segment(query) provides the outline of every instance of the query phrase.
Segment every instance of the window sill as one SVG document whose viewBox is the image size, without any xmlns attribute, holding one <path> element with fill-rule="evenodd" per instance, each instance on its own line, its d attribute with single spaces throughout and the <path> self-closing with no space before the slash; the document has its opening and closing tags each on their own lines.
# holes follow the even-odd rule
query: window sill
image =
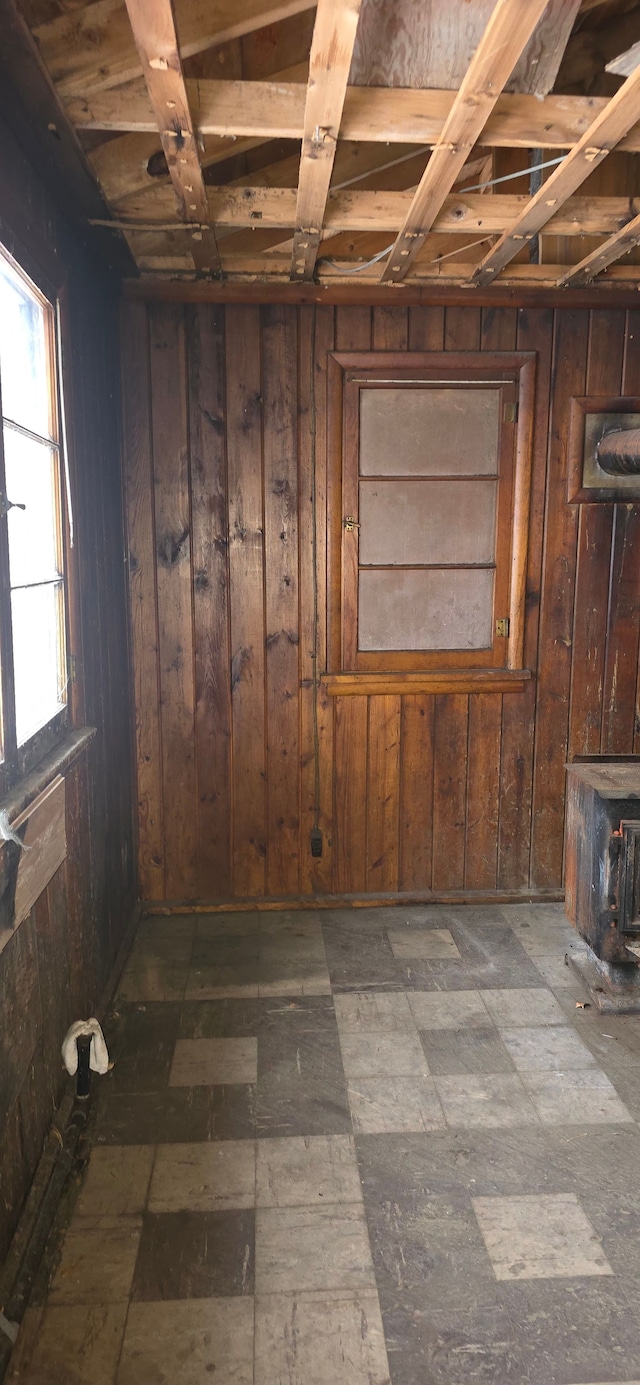
<svg viewBox="0 0 640 1385">
<path fill-rule="evenodd" d="M 71 765 L 86 749 L 97 734 L 96 728 L 84 727 L 68 733 L 40 762 L 36 768 L 18 781 L 0 801 L 0 811 L 6 812 L 9 822 L 26 809 L 48 786 L 56 776 L 65 774 Z"/>
<path fill-rule="evenodd" d="M 369 695 L 438 694 L 491 692 L 495 693 L 522 692 L 532 675 L 529 669 L 512 670 L 490 669 L 459 669 L 448 671 L 375 672 L 344 672 L 323 674 L 321 680 L 329 696 Z"/>
</svg>

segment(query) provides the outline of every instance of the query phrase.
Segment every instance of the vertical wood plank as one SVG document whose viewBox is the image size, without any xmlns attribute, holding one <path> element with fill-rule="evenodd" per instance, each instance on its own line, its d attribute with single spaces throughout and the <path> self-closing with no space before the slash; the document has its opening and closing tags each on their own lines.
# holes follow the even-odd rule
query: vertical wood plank
<svg viewBox="0 0 640 1385">
<path fill-rule="evenodd" d="M 409 308 L 409 349 L 413 351 L 442 351 L 444 347 L 444 334 L 445 312 L 444 307 L 436 306 L 425 307 L 418 306 Z"/>
<path fill-rule="evenodd" d="M 468 697 L 460 694 L 438 695 L 435 700 L 434 793 L 433 817 L 434 821 L 432 881 L 434 891 L 460 889 L 464 884 L 465 828 L 466 805 L 468 714 Z"/>
<path fill-rule="evenodd" d="M 445 329 L 444 348 L 448 351 L 476 351 L 480 349 L 481 318 L 481 310 L 477 308 L 464 306 L 462 307 L 447 307 L 445 313 Z"/>
<path fill-rule="evenodd" d="M 165 889 L 168 898 L 181 898 L 192 894 L 196 873 L 196 805 L 192 604 L 191 577 L 191 533 L 187 431 L 187 391 L 184 314 L 180 305 L 154 304 L 151 310 L 151 375 L 154 400 L 153 443 L 158 609 L 163 788 L 164 802 Z"/>
<path fill-rule="evenodd" d="M 483 307 L 481 314 L 481 349 L 487 351 L 512 351 L 516 348 L 517 326 L 517 309 L 501 307 Z"/>
<path fill-rule="evenodd" d="M 199 304 L 188 312 L 189 383 L 195 678 L 195 746 L 197 781 L 197 895 L 203 898 L 229 898 L 232 886 L 231 857 L 231 723 L 227 498 L 226 465 L 224 308 Z"/>
<path fill-rule="evenodd" d="M 535 753 L 532 836 L 531 883 L 543 887 L 559 887 L 562 879 L 565 770 L 567 751 L 577 533 L 576 508 L 566 504 L 566 443 L 570 397 L 585 393 L 588 316 L 584 310 L 568 310 L 557 315 L 554 348 L 553 389 L 549 445 L 549 462 L 546 498 L 542 602 L 540 618 L 539 668 Z"/>
<path fill-rule="evenodd" d="M 640 394 L 640 309 L 631 309 L 626 313 L 625 332 L 625 344 L 622 388 L 623 394 L 630 395 Z M 633 750 L 637 754 L 640 750 L 640 648 L 639 651 L 639 662 L 636 677 L 636 697 Z"/>
<path fill-rule="evenodd" d="M 522 693 L 503 695 L 498 881 L 500 889 L 512 890 L 529 884 L 535 716 L 537 683 L 534 676 Z M 536 674 L 542 561 L 542 546 L 548 442 L 548 427 L 554 316 L 553 309 L 519 309 L 517 332 L 517 350 L 536 351 L 536 378 L 534 412 L 532 485 L 530 511 L 524 658 L 525 666 Z"/>
<path fill-rule="evenodd" d="M 613 505 L 599 503 L 579 506 L 579 526 L 572 667 L 569 748 L 570 755 L 597 753 L 600 747 L 605 661 L 607 641 L 608 602 L 606 594 L 609 586 L 613 516 Z M 603 309 L 590 312 L 589 346 L 586 389 L 589 395 L 620 393 L 624 336 L 624 314 L 615 310 Z"/>
<path fill-rule="evenodd" d="M 367 798 L 367 855 L 366 888 L 369 892 L 394 892 L 398 890 L 399 866 L 400 740 L 401 699 L 396 696 L 377 696 L 369 698 Z"/>
<path fill-rule="evenodd" d="M 502 699 L 499 695 L 475 694 L 469 697 L 468 773 L 467 782 L 465 873 L 465 887 L 470 890 L 495 889 L 497 883 Z"/>
<path fill-rule="evenodd" d="M 142 898 L 159 900 L 165 898 L 162 763 L 158 670 L 158 620 L 155 569 L 155 546 L 153 496 L 153 469 L 151 445 L 151 412 L 148 318 L 146 304 L 127 303 L 123 310 L 122 331 L 124 481 L 127 512 L 127 531 L 134 711 L 135 717 L 139 881 Z"/>
<path fill-rule="evenodd" d="M 299 854 L 299 802 L 298 539 L 297 380 L 297 315 L 295 307 L 271 307 L 262 309 L 263 351 L 263 433 L 265 532 L 266 710 L 267 718 L 267 892 L 271 895 L 296 893 L 298 886 Z"/>
<path fill-rule="evenodd" d="M 233 819 L 232 832 L 233 889 L 235 897 L 261 897 L 266 887 L 266 805 L 265 716 L 264 535 L 261 424 L 261 366 L 259 309 L 250 305 L 226 308 L 226 375 L 229 523 L 229 563 L 232 724 L 233 745 L 232 768 Z"/>
<path fill-rule="evenodd" d="M 601 752 L 606 753 L 630 753 L 633 749 L 636 717 L 636 694 L 640 625 L 640 506 L 631 504 L 615 504 L 606 654 L 602 711 Z"/>
<path fill-rule="evenodd" d="M 348 696 L 335 698 L 335 755 L 333 852 L 334 874 L 334 893 L 362 893 L 366 887 L 366 818 L 367 764 L 367 726 L 368 710 L 366 697 Z"/>
<path fill-rule="evenodd" d="M 396 306 L 382 306 L 373 308 L 372 341 L 372 350 L 391 350 L 406 351 L 408 346 L 408 309 Z"/>
<path fill-rule="evenodd" d="M 412 695 L 402 697 L 401 728 L 401 760 L 400 781 L 401 793 L 400 816 L 400 889 L 406 891 L 431 889 L 432 878 L 433 828 L 434 721 L 435 699 L 426 695 Z"/>
<path fill-rule="evenodd" d="M 363 306 L 355 307 L 337 307 L 335 315 L 335 341 L 336 349 L 341 351 L 356 350 L 369 350 L 371 346 L 371 308 Z"/>
<path fill-rule="evenodd" d="M 333 700 L 328 697 L 320 676 L 326 669 L 326 572 L 327 446 L 326 389 L 327 355 L 334 345 L 334 314 L 332 308 L 304 307 L 299 311 L 299 402 L 300 654 L 300 891 L 302 895 L 331 892 L 332 867 L 333 741 Z M 315 485 L 317 588 L 317 633 L 314 629 L 313 529 L 314 525 L 312 445 L 315 436 Z M 316 777 L 313 702 L 313 660 L 314 640 L 317 644 L 317 670 L 318 806 L 316 802 Z M 309 834 L 315 823 L 317 809 L 318 827 L 323 835 L 323 852 L 320 858 L 311 857 Z M 311 412 L 312 396 L 311 371 L 315 376 L 315 419 Z"/>
</svg>

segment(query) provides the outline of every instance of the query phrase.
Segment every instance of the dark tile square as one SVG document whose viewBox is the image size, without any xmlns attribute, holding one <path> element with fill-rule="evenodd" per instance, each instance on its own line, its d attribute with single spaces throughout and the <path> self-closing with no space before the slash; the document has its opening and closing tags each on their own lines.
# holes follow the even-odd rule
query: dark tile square
<svg viewBox="0 0 640 1385">
<path fill-rule="evenodd" d="M 102 1098 L 96 1124 L 96 1142 L 104 1144 L 186 1143 L 203 1141 L 253 1138 L 255 1131 L 255 1088 L 245 1085 L 227 1085 L 214 1087 L 172 1088 L 159 1093 L 137 1094 L 114 1092 Z"/>
<path fill-rule="evenodd" d="M 383 927 L 352 920 L 345 926 L 323 921 L 322 928 L 330 980 L 334 989 L 374 989 L 379 986 L 400 988 L 402 984 L 403 966 L 395 958 Z"/>
<path fill-rule="evenodd" d="M 332 997 L 305 997 L 295 1000 L 272 998 L 262 1000 L 258 1047 L 258 1080 L 256 1100 L 256 1132 L 258 1136 L 278 1137 L 351 1133 L 351 1121 Z"/>
<path fill-rule="evenodd" d="M 221 1000 L 185 1002 L 182 1007 L 179 1038 L 255 1037 L 258 1033 L 259 1013 L 259 1001 L 255 999 L 244 999 L 226 998 Z"/>
<path fill-rule="evenodd" d="M 204 1213 L 189 1212 L 145 1214 L 132 1287 L 132 1300 L 151 1301 L 197 1298 L 231 1297 L 253 1293 L 255 1257 L 255 1215 L 253 1210 Z"/>
<path fill-rule="evenodd" d="M 111 1014 L 105 1028 L 105 1036 L 114 1066 L 107 1079 L 110 1091 L 138 1093 L 158 1092 L 167 1087 L 174 1046 L 179 1033 L 181 1012 L 180 1003 L 167 1001 L 123 1005 Z"/>
<path fill-rule="evenodd" d="M 431 1075 L 453 1075 L 470 1073 L 488 1074 L 513 1073 L 515 1069 L 510 1056 L 497 1031 L 476 1029 L 472 1030 L 422 1030 L 420 1036 Z"/>
<path fill-rule="evenodd" d="M 259 937 L 257 933 L 252 936 L 222 936 L 194 937 L 191 954 L 191 967 L 196 968 L 200 966 L 218 966 L 231 967 L 259 960 Z"/>
</svg>

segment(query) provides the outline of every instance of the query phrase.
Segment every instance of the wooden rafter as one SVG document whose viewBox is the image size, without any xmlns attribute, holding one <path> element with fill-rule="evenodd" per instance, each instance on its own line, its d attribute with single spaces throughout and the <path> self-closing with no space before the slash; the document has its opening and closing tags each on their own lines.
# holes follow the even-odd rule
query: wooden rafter
<svg viewBox="0 0 640 1385">
<path fill-rule="evenodd" d="M 558 283 L 561 288 L 570 285 L 579 286 L 588 283 L 598 274 L 635 248 L 640 244 L 640 214 L 634 217 L 605 241 L 600 247 L 593 251 L 565 273 Z"/>
<path fill-rule="evenodd" d="M 113 87 L 133 80 L 140 75 L 140 65 L 122 0 L 94 0 L 89 5 L 68 11 L 36 29 L 35 34 L 43 59 L 61 96 L 65 97 Z M 253 0 L 216 0 L 215 5 L 208 0 L 176 0 L 176 21 L 180 39 L 180 54 L 183 59 L 279 21 L 313 7 L 313 0 Z"/>
<path fill-rule="evenodd" d="M 197 225 L 191 234 L 193 259 L 197 269 L 208 274 L 220 272 L 220 259 L 214 231 L 209 222 L 209 209 L 195 132 L 188 103 L 171 0 L 125 0 L 135 41 L 182 220 Z"/>
<path fill-rule="evenodd" d="M 459 89 L 414 198 L 412 205 L 382 273 L 382 282 L 401 282 L 420 248 L 470 151 L 478 140 L 504 86 L 546 7 L 547 0 L 528 0 L 524 6 L 521 0 L 497 0 L 484 34 Z"/>
<path fill-rule="evenodd" d="M 193 118 L 202 136 L 269 140 L 282 136 L 301 140 L 303 132 L 306 85 L 300 81 L 274 79 L 266 81 L 187 80 L 186 86 Z M 380 143 L 437 144 L 456 98 L 451 91 L 353 87 L 347 87 L 339 139 Z M 595 118 L 607 108 L 609 98 L 553 95 L 541 99 L 528 95 L 501 93 L 482 132 L 482 143 L 488 147 L 567 149 L 579 141 Z M 145 86 L 140 79 L 113 90 L 101 91 L 68 100 L 65 107 L 77 128 L 110 131 L 155 132 L 153 113 Z M 625 152 L 640 152 L 640 127 L 635 126 L 619 144 Z"/>
<path fill-rule="evenodd" d="M 541 230 L 567 199 L 620 142 L 640 117 L 640 67 L 624 83 L 567 156 L 529 201 L 517 219 L 509 226 L 472 276 L 472 284 L 484 286 L 491 282 L 503 267 L 510 262 L 526 242 Z"/>
<path fill-rule="evenodd" d="M 312 278 L 321 234 L 325 208 L 331 179 L 358 22 L 361 0 L 319 0 L 311 48 L 309 79 L 306 93 L 294 239 L 290 277 L 299 280 Z"/>
</svg>

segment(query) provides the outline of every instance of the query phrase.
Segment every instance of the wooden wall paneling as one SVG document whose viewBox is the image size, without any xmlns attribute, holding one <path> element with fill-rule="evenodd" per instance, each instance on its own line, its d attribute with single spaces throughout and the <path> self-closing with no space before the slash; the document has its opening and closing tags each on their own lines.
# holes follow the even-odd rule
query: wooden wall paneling
<svg viewBox="0 0 640 1385">
<path fill-rule="evenodd" d="M 467 781 L 468 697 L 460 694 L 446 694 L 435 697 L 434 791 L 432 884 L 434 890 L 462 889 L 464 885 L 466 787 Z"/>
<path fill-rule="evenodd" d="M 372 350 L 408 350 L 408 309 L 396 306 L 382 306 L 373 308 L 372 337 Z"/>
<path fill-rule="evenodd" d="M 316 818 L 316 777 L 314 733 L 313 649 L 317 646 L 317 680 L 327 668 L 326 585 L 327 436 L 326 423 L 327 353 L 334 348 L 334 314 L 332 308 L 303 308 L 299 312 L 299 578 L 300 756 L 300 863 L 299 887 L 301 894 L 330 893 L 332 886 L 333 782 L 333 699 L 329 698 L 322 682 L 318 681 L 317 714 L 319 801 L 318 824 L 323 835 L 322 857 L 311 857 L 309 835 Z M 317 631 L 314 626 L 313 527 L 314 523 L 312 433 L 315 428 L 315 494 L 316 526 Z M 315 420 L 312 416 L 311 371 L 314 375 Z"/>
<path fill-rule="evenodd" d="M 372 314 L 372 309 L 366 306 L 357 307 L 337 307 L 335 315 L 335 347 L 338 351 L 361 350 L 371 350 Z"/>
<path fill-rule="evenodd" d="M 481 309 L 471 307 L 447 307 L 445 311 L 445 328 L 444 345 L 446 351 L 478 351 L 480 347 L 481 321 Z"/>
<path fill-rule="evenodd" d="M 401 712 L 400 817 L 400 867 L 399 888 L 404 891 L 431 889 L 432 879 L 432 848 L 433 826 L 435 698 L 421 694 L 403 696 Z"/>
<path fill-rule="evenodd" d="M 498 872 L 498 884 L 501 889 L 522 888 L 530 882 L 531 806 L 533 787 L 533 762 L 537 683 L 534 677 L 521 693 L 503 695 Z M 536 673 L 543 533 L 554 314 L 551 309 L 518 310 L 516 349 L 536 351 L 536 377 L 534 411 L 532 486 L 530 510 L 524 664 Z"/>
<path fill-rule="evenodd" d="M 469 697 L 469 713 L 466 824 L 465 871 L 464 884 L 467 889 L 495 889 L 497 882 L 498 835 L 499 827 L 502 697 L 494 694 L 474 694 Z"/>
<path fill-rule="evenodd" d="M 622 388 L 624 394 L 633 394 L 640 391 L 640 309 L 630 309 L 626 314 L 625 335 L 625 350 L 623 370 L 623 383 Z M 636 691 L 636 707 L 634 729 L 633 751 L 637 754 L 640 750 L 640 649 Z"/>
<path fill-rule="evenodd" d="M 444 351 L 444 338 L 445 308 L 440 306 L 426 307 L 417 306 L 409 308 L 409 350 L 416 351 Z"/>
<path fill-rule="evenodd" d="M 92 1001 L 92 989 L 98 974 L 96 955 L 98 942 L 95 932 L 86 929 L 86 921 L 90 916 L 90 864 L 91 860 L 90 847 L 91 825 L 89 813 L 88 774 L 86 755 L 72 766 L 66 777 L 67 858 L 65 864 L 67 927 L 71 944 L 68 949 L 70 988 L 73 1009 L 76 1014 L 89 1013 Z"/>
<path fill-rule="evenodd" d="M 486 307 L 481 310 L 481 349 L 488 351 L 512 351 L 516 350 L 517 328 L 517 309 L 505 307 Z"/>
<path fill-rule="evenodd" d="M 554 344 L 553 394 L 549 439 L 548 482 L 546 492 L 543 579 L 540 619 L 537 711 L 535 749 L 531 872 L 531 883 L 543 887 L 561 880 L 563 853 L 563 828 L 573 626 L 577 528 L 576 508 L 566 504 L 566 442 L 570 396 L 584 394 L 589 319 L 585 310 L 568 310 L 557 315 Z"/>
<path fill-rule="evenodd" d="M 298 888 L 299 866 L 299 708 L 298 503 L 297 416 L 298 393 L 297 364 L 297 309 L 285 306 L 262 309 L 263 354 L 263 419 L 265 575 L 267 762 L 267 893 L 295 895 Z"/>
<path fill-rule="evenodd" d="M 401 699 L 397 696 L 386 695 L 369 697 L 366 809 L 367 816 L 366 847 L 366 890 L 371 893 L 397 891 L 399 872 Z"/>
<path fill-rule="evenodd" d="M 259 308 L 249 307 L 226 307 L 227 454 L 228 458 L 230 612 L 231 648 L 233 830 L 232 835 L 233 889 L 237 897 L 262 896 L 266 888 L 266 826 L 264 547 L 264 521 L 261 430 L 262 392 Z"/>
<path fill-rule="evenodd" d="M 569 738 L 569 756 L 598 753 L 600 747 L 607 634 L 609 577 L 614 507 L 610 503 L 580 504 L 578 511 L 578 546 L 573 644 Z M 618 394 L 621 386 L 624 333 L 624 313 L 603 309 L 590 312 L 586 394 Z"/>
<path fill-rule="evenodd" d="M 154 304 L 151 311 L 151 376 L 154 399 L 153 444 L 159 638 L 158 642 L 161 715 L 165 866 L 165 891 L 168 898 L 180 898 L 193 894 L 197 868 L 192 586 L 191 577 L 191 528 L 187 409 L 187 377 L 184 311 L 181 306 Z"/>
<path fill-rule="evenodd" d="M 135 714 L 138 861 L 140 890 L 144 899 L 165 898 L 162 759 L 158 670 L 158 623 L 153 496 L 153 474 L 151 409 L 156 407 L 151 398 L 148 311 L 145 304 L 126 303 L 123 308 L 122 331 L 124 480 L 127 517 L 130 619 L 133 695 Z"/>
<path fill-rule="evenodd" d="M 231 850 L 231 698 L 230 679 L 227 470 L 226 465 L 225 342 L 224 307 L 199 304 L 188 310 L 187 319 L 194 637 L 195 715 L 195 758 L 197 782 L 197 895 L 204 898 L 228 898 L 232 891 Z"/>
<path fill-rule="evenodd" d="M 366 888 L 366 811 L 368 740 L 368 698 L 348 696 L 335 698 L 334 723 L 335 729 L 334 818 L 333 845 L 333 893 L 362 893 Z"/>
</svg>

